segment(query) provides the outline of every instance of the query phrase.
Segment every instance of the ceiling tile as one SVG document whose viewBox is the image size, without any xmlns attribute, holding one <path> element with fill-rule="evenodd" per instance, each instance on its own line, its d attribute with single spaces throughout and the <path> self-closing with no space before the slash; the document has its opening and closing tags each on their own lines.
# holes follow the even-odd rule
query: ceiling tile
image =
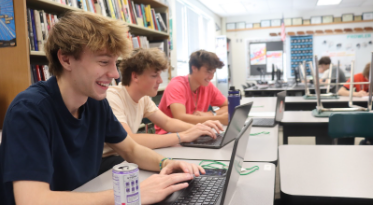
<svg viewBox="0 0 373 205">
<path fill-rule="evenodd" d="M 340 4 L 339 3 L 338 7 L 358 7 L 365 1 L 363 0 L 342 0 Z"/>
<path fill-rule="evenodd" d="M 373 0 L 365 0 L 362 4 L 361 6 L 373 6 Z"/>
</svg>

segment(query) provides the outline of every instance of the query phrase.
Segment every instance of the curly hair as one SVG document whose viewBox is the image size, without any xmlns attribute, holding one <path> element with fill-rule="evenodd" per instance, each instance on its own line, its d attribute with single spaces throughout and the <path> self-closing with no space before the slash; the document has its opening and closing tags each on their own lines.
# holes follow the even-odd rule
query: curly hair
<svg viewBox="0 0 373 205">
<path fill-rule="evenodd" d="M 140 75 L 147 69 L 155 69 L 156 72 L 161 71 L 165 71 L 163 70 L 169 69 L 169 62 L 166 57 L 164 52 L 156 48 L 148 48 L 150 49 L 142 48 L 138 48 L 133 51 L 130 57 L 125 59 L 120 62 L 119 67 L 122 77 L 122 85 L 126 85 L 129 86 L 131 82 L 132 72 Z"/>
<path fill-rule="evenodd" d="M 44 48 L 49 64 L 49 71 L 52 75 L 59 76 L 63 73 L 63 68 L 58 58 L 57 53 L 60 49 L 63 55 L 70 55 L 77 59 L 79 59 L 83 50 L 87 48 L 95 52 L 97 51 L 106 50 L 111 53 L 120 56 L 124 58 L 128 57 L 132 50 L 132 45 L 130 41 L 127 37 L 128 27 L 122 22 L 94 14 L 89 12 L 77 11 L 69 11 L 54 25 L 50 31 L 49 36 L 45 45 Z"/>
<path fill-rule="evenodd" d="M 192 73 L 192 66 L 194 66 L 199 69 L 203 66 L 207 67 L 208 70 L 212 70 L 217 68 L 221 68 L 225 65 L 224 64 L 218 57 L 215 53 L 206 51 L 204 50 L 199 50 L 194 52 L 190 55 L 189 66 L 189 71 L 191 75 Z"/>
</svg>

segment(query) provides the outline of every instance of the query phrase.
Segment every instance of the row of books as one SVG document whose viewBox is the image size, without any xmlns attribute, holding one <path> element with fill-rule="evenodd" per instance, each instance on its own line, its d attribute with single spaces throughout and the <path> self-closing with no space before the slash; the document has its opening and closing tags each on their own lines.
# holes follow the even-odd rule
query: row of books
<svg viewBox="0 0 373 205">
<path fill-rule="evenodd" d="M 162 31 L 167 31 L 167 13 L 159 13 L 154 10 L 150 5 L 139 4 L 135 4 L 133 0 L 49 0 L 56 2 L 66 5 L 82 9 L 83 10 L 92 12 L 116 19 L 122 20 L 128 23 L 136 24 L 148 28 L 155 30 Z"/>
<path fill-rule="evenodd" d="M 31 78 L 32 84 L 40 81 L 44 81 L 48 80 L 51 76 L 49 72 L 49 67 L 46 65 L 32 65 L 31 63 L 30 67 L 31 71 Z"/>
<path fill-rule="evenodd" d="M 47 13 L 42 10 L 36 10 L 27 8 L 27 19 L 28 33 L 30 46 L 31 50 L 36 51 L 43 51 L 44 49 L 44 43 L 46 42 L 48 35 L 49 30 L 51 29 L 54 24 L 58 22 L 58 20 L 57 15 Z"/>
<path fill-rule="evenodd" d="M 130 35 L 131 37 L 133 48 L 154 48 L 154 47 L 159 49 L 162 51 L 164 51 L 167 58 L 170 58 L 170 44 L 169 40 L 155 41 L 149 42 L 149 41 L 146 36 L 134 36 Z"/>
</svg>

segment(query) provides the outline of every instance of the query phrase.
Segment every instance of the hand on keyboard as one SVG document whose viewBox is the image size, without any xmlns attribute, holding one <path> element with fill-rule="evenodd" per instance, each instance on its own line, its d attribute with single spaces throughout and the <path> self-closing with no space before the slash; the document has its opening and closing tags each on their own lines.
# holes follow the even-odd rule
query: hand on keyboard
<svg viewBox="0 0 373 205">
<path fill-rule="evenodd" d="M 191 142 L 195 140 L 199 137 L 203 135 L 206 135 L 210 137 L 210 139 L 215 139 L 216 137 L 216 136 L 212 129 L 209 127 L 205 125 L 198 123 L 200 124 L 195 125 L 191 128 L 183 132 L 181 132 L 179 133 L 181 140 L 181 142 Z"/>
</svg>

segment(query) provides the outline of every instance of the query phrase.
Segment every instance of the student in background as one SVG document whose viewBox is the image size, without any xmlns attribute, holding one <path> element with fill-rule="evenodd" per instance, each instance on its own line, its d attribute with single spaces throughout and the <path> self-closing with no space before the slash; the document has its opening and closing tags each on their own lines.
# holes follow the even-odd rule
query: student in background
<svg viewBox="0 0 373 205">
<path fill-rule="evenodd" d="M 341 83 L 346 82 L 346 78 L 344 73 L 343 70 L 334 66 L 333 66 L 332 70 L 331 79 L 329 79 L 330 67 L 331 61 L 330 57 L 326 56 L 324 56 L 319 60 L 318 65 L 319 73 L 322 73 L 322 77 L 320 79 L 320 83 L 322 84 L 326 84 L 330 82 L 335 83 L 336 81 L 336 75 L 337 69 L 339 69 L 338 78 L 339 82 Z M 332 92 L 335 93 L 342 86 L 337 85 L 335 86 L 333 86 Z"/>
<path fill-rule="evenodd" d="M 190 74 L 185 76 L 177 76 L 172 79 L 165 90 L 163 96 L 159 105 L 159 109 L 164 112 L 167 116 L 181 120 L 188 123 L 195 124 L 202 123 L 208 120 L 218 120 L 223 124 L 228 125 L 228 102 L 224 95 L 210 82 L 214 76 L 217 68 L 221 68 L 225 65 L 219 59 L 215 53 L 209 52 L 202 49 L 191 54 L 189 62 L 189 68 Z M 156 134 L 164 134 L 168 132 L 160 127 L 156 126 Z M 208 111 L 209 106 L 217 106 L 221 108 L 215 112 L 213 111 Z"/>
<path fill-rule="evenodd" d="M 131 43 L 126 37 L 129 28 L 121 22 L 86 12 L 73 11 L 66 13 L 52 29 L 45 45 L 45 50 L 49 63 L 49 70 L 54 76 L 47 81 L 34 84 L 24 91 L 17 95 L 9 107 L 5 117 L 0 148 L 0 203 L 5 205 L 22 204 L 60 204 L 95 205 L 114 204 L 114 195 L 113 190 L 91 193 L 75 193 L 69 192 L 96 177 L 100 165 L 104 143 L 105 142 L 118 153 L 129 162 L 138 164 L 140 168 L 153 171 L 163 170 L 140 183 L 141 199 L 142 204 L 152 204 L 160 201 L 173 192 L 188 187 L 188 183 L 179 183 L 193 179 L 192 173 L 199 177 L 199 172 L 206 173 L 201 167 L 184 162 L 165 158 L 152 150 L 136 143 L 128 135 L 114 115 L 105 97 L 110 82 L 119 76 L 116 66 L 117 56 L 128 57 L 131 51 Z M 181 171 L 186 173 L 170 174 L 176 171 Z"/>
<path fill-rule="evenodd" d="M 355 89 L 353 93 L 353 96 L 357 97 L 361 97 L 369 95 L 368 94 L 369 88 L 369 84 L 356 84 L 353 89 Z M 355 74 L 354 77 L 354 82 L 369 82 L 370 64 L 369 62 L 365 67 L 362 73 Z M 350 86 L 349 81 L 350 83 L 350 78 L 343 87 L 340 88 L 338 92 L 338 95 L 345 96 L 349 96 L 349 92 Z"/>
<path fill-rule="evenodd" d="M 130 136 L 138 143 L 152 149 L 171 146 L 183 142 L 190 142 L 202 135 L 209 135 L 215 138 L 215 134 L 211 128 L 213 128 L 219 132 L 223 127 L 219 121 L 207 121 L 202 124 L 193 125 L 174 118 L 171 118 L 160 111 L 150 97 L 156 97 L 159 85 L 163 82 L 161 76 L 162 71 L 169 69 L 169 64 L 164 53 L 157 48 L 149 49 L 140 48 L 135 50 L 129 58 L 122 60 L 119 66 L 122 76 L 122 82 L 117 86 L 110 87 L 107 93 L 107 98 L 114 114 Z M 143 118 L 147 118 L 155 124 L 173 134 L 162 135 L 142 133 L 136 134 Z"/>
</svg>

